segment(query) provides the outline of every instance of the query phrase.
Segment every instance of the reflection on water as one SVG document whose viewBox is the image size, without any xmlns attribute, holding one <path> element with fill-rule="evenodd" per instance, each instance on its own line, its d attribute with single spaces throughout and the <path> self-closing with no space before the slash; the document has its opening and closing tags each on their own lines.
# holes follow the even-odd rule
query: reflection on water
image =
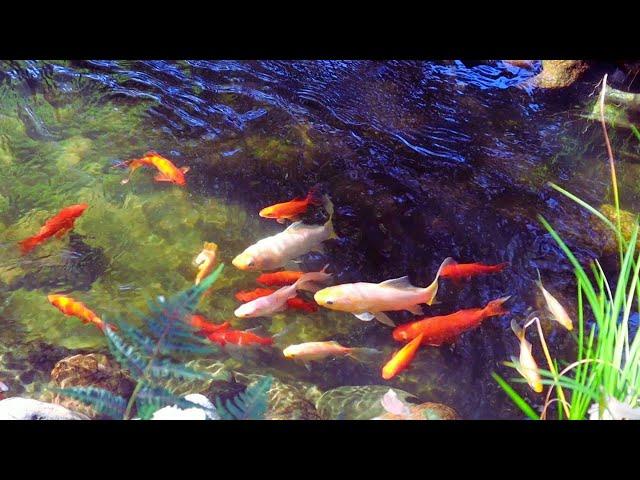
<svg viewBox="0 0 640 480">
<path fill-rule="evenodd" d="M 490 299 L 512 294 L 511 315 L 522 316 L 541 305 L 533 285 L 538 267 L 548 288 L 562 298 L 572 298 L 571 270 L 550 237 L 544 233 L 534 217 L 538 212 L 551 219 L 584 259 L 602 254 L 602 242 L 582 213 L 543 185 L 554 180 L 596 204 L 607 202 L 608 187 L 601 132 L 582 116 L 595 84 L 589 78 L 562 97 L 518 87 L 540 69 L 524 70 L 501 62 L 313 61 L 195 61 L 155 61 L 1 62 L 0 67 L 0 259 L 0 321 L 3 349 L 27 350 L 34 339 L 67 348 L 103 348 L 100 334 L 58 314 L 47 304 L 45 292 L 67 290 L 108 318 L 144 305 L 145 297 L 179 291 L 194 281 L 192 260 L 206 241 L 215 241 L 228 268 L 201 312 L 216 322 L 233 318 L 236 290 L 255 288 L 254 275 L 234 270 L 229 261 L 250 244 L 281 229 L 277 223 L 256 216 L 261 207 L 306 193 L 311 186 L 319 185 L 335 204 L 334 226 L 340 238 L 327 243 L 326 254 L 313 253 L 303 258 L 303 269 L 319 269 L 329 261 L 337 282 L 380 281 L 408 274 L 414 285 L 427 286 L 443 258 L 512 264 L 505 272 L 457 285 L 443 282 L 434 314 L 483 305 Z M 517 350 L 507 316 L 487 320 L 480 328 L 461 337 L 452 347 L 422 349 L 411 369 L 388 383 L 423 399 L 450 404 L 466 418 L 519 417 L 490 376 L 494 370 L 510 375 L 499 363 Z M 346 345 L 376 347 L 388 355 L 397 348 L 386 326 L 323 310 L 313 314 L 290 312 L 265 319 L 231 320 L 235 328 L 262 327 L 264 332 L 279 333 L 281 345 L 331 339 Z M 251 372 L 271 372 L 284 381 L 300 380 L 316 384 L 322 390 L 344 385 L 386 384 L 380 377 L 380 365 L 338 359 L 316 364 L 310 370 L 285 360 L 277 350 L 229 360 L 234 368 Z M 91 205 L 68 240 L 48 242 L 33 256 L 21 258 L 13 245 L 62 207 L 80 201 Z M 152 182 L 150 173 L 137 172 L 128 186 L 119 183 L 125 173 L 112 165 L 155 149 L 182 165 L 190 165 L 186 189 Z M 560 350 L 572 343 L 558 330 L 550 334 L 551 343 Z M 637 205 L 637 187 L 628 181 L 625 201 Z M 624 165 L 623 180 L 637 174 L 635 165 Z M 637 146 L 614 136 L 614 141 L 637 153 Z M 320 223 L 324 220 L 320 211 L 305 220 Z M 398 322 L 409 320 L 410 314 L 390 314 Z"/>
</svg>

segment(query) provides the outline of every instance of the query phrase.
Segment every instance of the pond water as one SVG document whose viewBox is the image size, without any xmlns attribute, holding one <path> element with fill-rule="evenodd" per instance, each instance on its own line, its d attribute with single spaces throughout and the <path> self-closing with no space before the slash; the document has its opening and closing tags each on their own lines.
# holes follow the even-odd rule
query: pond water
<svg viewBox="0 0 640 480">
<path fill-rule="evenodd" d="M 106 344 L 99 331 L 58 313 L 47 301 L 46 294 L 65 291 L 105 317 L 128 316 L 132 308 L 144 308 L 146 299 L 178 292 L 192 285 L 196 270 L 192 262 L 205 242 L 216 242 L 226 269 L 199 311 L 214 322 L 229 320 L 235 328 L 261 327 L 264 334 L 282 332 L 273 351 L 220 360 L 248 373 L 270 373 L 283 381 L 305 381 L 323 390 L 345 385 L 390 385 L 407 391 L 426 401 L 446 403 L 467 419 L 522 418 L 490 376 L 494 370 L 511 379 L 515 374 L 500 363 L 517 353 L 518 344 L 508 324 L 513 316 L 520 319 L 543 304 L 534 282 L 539 268 L 546 287 L 571 307 L 574 293 L 571 268 L 535 218 L 538 213 L 547 217 L 583 259 L 607 258 L 603 238 L 584 213 L 544 184 L 553 180 L 595 205 L 610 202 L 606 153 L 599 125 L 586 117 L 597 95 L 598 74 L 587 75 L 580 83 L 558 94 L 520 87 L 541 68 L 525 70 L 501 62 L 333 61 L 54 61 L 0 62 L 0 378 L 16 392 L 40 393 L 60 352 L 103 350 Z M 335 205 L 334 226 L 339 239 L 326 242 L 326 251 L 302 257 L 301 269 L 314 271 L 329 262 L 335 283 L 382 280 L 408 275 L 414 285 L 427 286 L 445 256 L 462 262 L 511 263 L 507 270 L 457 285 L 442 281 L 438 303 L 427 312 L 441 314 L 485 304 L 490 299 L 511 295 L 508 316 L 490 318 L 450 346 L 422 348 L 411 368 L 387 383 L 380 376 L 381 363 L 359 363 L 347 358 L 325 360 L 307 369 L 282 357 L 281 348 L 306 341 L 336 340 L 345 345 L 374 347 L 390 355 L 398 346 L 385 325 L 322 309 L 316 313 L 285 312 L 270 318 L 234 319 L 235 291 L 255 288 L 256 274 L 235 270 L 230 261 L 250 244 L 284 227 L 257 214 L 262 207 L 303 195 L 317 184 Z M 150 173 L 140 169 L 126 186 L 120 183 L 127 172 L 113 167 L 117 162 L 134 158 L 155 149 L 179 166 L 189 166 L 186 187 L 154 182 Z M 82 202 L 90 205 L 68 237 L 47 242 L 31 255 L 21 256 L 16 242 L 35 233 L 45 220 L 65 206 Z M 638 206 L 637 170 L 638 144 L 626 131 L 611 132 L 615 150 L 622 152 L 623 203 L 628 209 Z M 568 356 L 573 339 L 547 322 L 552 349 Z M 321 209 L 306 216 L 307 223 L 323 222 Z M 399 324 L 412 318 L 407 312 L 389 315 Z M 521 385 L 518 391 L 540 403 Z"/>
</svg>

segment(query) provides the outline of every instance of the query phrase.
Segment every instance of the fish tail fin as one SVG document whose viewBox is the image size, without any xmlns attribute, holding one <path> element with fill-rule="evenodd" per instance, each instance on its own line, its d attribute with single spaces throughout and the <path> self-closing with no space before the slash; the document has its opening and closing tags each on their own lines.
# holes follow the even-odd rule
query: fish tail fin
<svg viewBox="0 0 640 480">
<path fill-rule="evenodd" d="M 319 283 L 323 283 L 330 279 L 332 275 L 324 272 L 329 265 L 328 263 L 321 271 L 317 272 L 308 272 L 302 275 L 294 284 L 297 290 L 304 290 L 312 292 L 315 292 L 323 288 L 317 284 Z"/>
<path fill-rule="evenodd" d="M 329 239 L 335 239 L 339 238 L 335 232 L 333 224 L 334 206 L 329 197 L 325 194 L 322 198 L 322 204 L 329 215 L 329 217 L 325 225 L 329 230 Z"/>
<path fill-rule="evenodd" d="M 495 272 L 499 272 L 510 266 L 510 263 L 508 262 L 503 262 L 496 265 L 495 266 Z"/>
<path fill-rule="evenodd" d="M 486 316 L 493 316 L 504 315 L 510 312 L 504 308 L 503 309 L 503 304 L 508 300 L 509 300 L 511 296 L 505 296 L 507 297 L 502 297 L 491 301 L 484 307 L 484 311 Z"/>
<path fill-rule="evenodd" d="M 443 269 L 447 266 L 456 264 L 456 261 L 452 257 L 448 257 L 443 260 L 440 266 L 432 283 L 427 287 L 425 289 L 426 298 L 424 303 L 431 306 L 434 302 L 437 294 L 438 288 L 439 277 L 441 276 Z"/>
<path fill-rule="evenodd" d="M 541 275 L 538 268 L 536 268 L 538 280 L 536 281 L 536 285 L 541 288 L 543 288 L 542 280 L 541 279 Z"/>
<path fill-rule="evenodd" d="M 308 202 L 316 206 L 323 205 L 324 201 L 323 195 L 322 197 L 319 192 L 320 188 L 319 185 L 317 185 L 309 189 L 306 199 Z"/>
<path fill-rule="evenodd" d="M 511 328 L 514 333 L 518 339 L 518 340 L 522 340 L 524 337 L 524 329 L 520 326 L 515 318 L 514 317 L 511 321 Z"/>
<path fill-rule="evenodd" d="M 128 168 L 130 161 L 114 160 L 111 163 L 111 168 L 118 168 L 123 169 Z"/>
<path fill-rule="evenodd" d="M 38 244 L 41 238 L 37 235 L 30 237 L 19 242 L 20 249 L 22 254 L 24 255 L 28 253 L 34 249 Z"/>
<path fill-rule="evenodd" d="M 381 351 L 376 349 L 363 347 L 350 348 L 348 355 L 355 360 L 363 363 L 376 361 L 382 353 Z"/>
</svg>

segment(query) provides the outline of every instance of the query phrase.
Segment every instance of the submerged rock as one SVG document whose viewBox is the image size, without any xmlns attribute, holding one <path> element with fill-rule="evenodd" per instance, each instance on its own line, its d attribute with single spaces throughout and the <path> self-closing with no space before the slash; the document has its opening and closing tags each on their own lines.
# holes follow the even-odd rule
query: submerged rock
<svg viewBox="0 0 640 480">
<path fill-rule="evenodd" d="M 77 412 L 68 409 L 60 405 L 40 401 L 21 397 L 13 397 L 0 401 L 0 420 L 89 420 L 89 417 Z"/>
<path fill-rule="evenodd" d="M 387 413 L 381 403 L 381 399 L 389 390 L 389 386 L 379 385 L 369 385 L 367 386 L 344 386 L 325 392 L 318 400 L 316 404 L 317 411 L 322 419 L 329 420 L 368 420 Z M 416 403 L 418 398 L 407 392 L 393 388 L 399 399 L 406 403 Z M 414 402 L 407 402 L 410 398 Z"/>
<path fill-rule="evenodd" d="M 306 397 L 305 393 L 302 388 L 274 379 L 268 395 L 269 406 L 265 418 L 267 420 L 318 420 L 320 417 L 314 405 Z M 247 386 L 264 378 L 264 376 L 255 374 L 245 375 L 238 374 L 238 377 L 244 378 L 248 382 Z"/>
<path fill-rule="evenodd" d="M 419 405 L 409 405 L 409 415 L 399 415 L 388 412 L 379 416 L 374 418 L 377 420 L 459 420 L 460 418 L 456 411 L 450 407 L 437 403 L 427 402 Z"/>
<path fill-rule="evenodd" d="M 63 359 L 56 364 L 51 373 L 52 382 L 60 388 L 91 386 L 107 390 L 126 399 L 130 397 L 133 391 L 135 384 L 117 364 L 109 359 L 105 354 L 91 354 L 85 355 L 80 354 Z M 76 411 L 81 412 L 91 417 L 97 417 L 96 413 L 93 409 L 82 402 L 60 395 L 55 395 L 53 402 Z"/>
<path fill-rule="evenodd" d="M 534 85 L 540 88 L 551 89 L 555 89 L 568 87 L 581 77 L 589 68 L 589 64 L 581 60 L 542 60 L 542 72 L 533 78 L 531 81 Z"/>
<path fill-rule="evenodd" d="M 610 254 L 617 253 L 618 246 L 617 241 L 616 234 L 599 219 L 593 216 L 591 220 L 594 229 L 604 234 L 603 249 L 605 253 Z M 620 209 L 620 225 L 622 236 L 626 241 L 630 240 L 634 228 L 638 220 L 638 216 L 632 212 Z M 618 217 L 616 211 L 615 206 L 610 204 L 604 204 L 600 206 L 601 213 L 611 221 L 615 225 L 617 225 Z M 640 237 L 637 242 L 640 247 Z"/>
</svg>

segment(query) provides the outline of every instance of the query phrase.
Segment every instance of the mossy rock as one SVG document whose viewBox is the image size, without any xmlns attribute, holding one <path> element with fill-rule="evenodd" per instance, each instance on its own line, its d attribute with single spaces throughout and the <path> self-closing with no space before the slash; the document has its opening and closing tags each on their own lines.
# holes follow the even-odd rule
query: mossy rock
<svg viewBox="0 0 640 480">
<path fill-rule="evenodd" d="M 598 218 L 592 218 L 593 227 L 605 235 L 603 247 L 604 252 L 610 254 L 616 253 L 618 248 L 617 243 L 617 239 L 615 233 L 609 228 Z M 620 210 L 620 225 L 622 236 L 628 242 L 638 221 L 638 215 L 626 210 Z M 603 204 L 600 208 L 601 213 L 615 225 L 617 225 L 618 218 L 616 211 L 615 206 L 610 204 Z M 637 244 L 640 248 L 640 237 Z"/>
<path fill-rule="evenodd" d="M 389 386 L 377 385 L 368 385 L 366 386 L 344 386 L 325 392 L 318 400 L 316 404 L 317 411 L 322 419 L 329 420 L 368 420 L 387 413 L 381 403 L 381 399 L 389 390 Z M 418 399 L 413 394 L 394 388 L 400 400 L 409 403 L 417 403 Z"/>
</svg>

